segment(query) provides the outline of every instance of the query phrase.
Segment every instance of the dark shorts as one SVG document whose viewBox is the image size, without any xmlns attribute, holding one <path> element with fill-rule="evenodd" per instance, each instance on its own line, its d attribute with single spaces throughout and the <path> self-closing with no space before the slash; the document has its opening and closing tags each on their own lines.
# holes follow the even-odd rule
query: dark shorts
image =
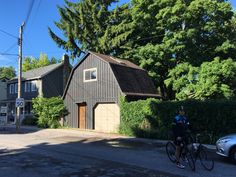
<svg viewBox="0 0 236 177">
<path fill-rule="evenodd" d="M 188 144 L 188 142 L 186 138 L 185 137 L 181 137 L 181 140 L 177 139 L 179 138 L 177 137 L 174 138 L 174 143 L 176 146 L 180 146 L 182 144 Z"/>
</svg>

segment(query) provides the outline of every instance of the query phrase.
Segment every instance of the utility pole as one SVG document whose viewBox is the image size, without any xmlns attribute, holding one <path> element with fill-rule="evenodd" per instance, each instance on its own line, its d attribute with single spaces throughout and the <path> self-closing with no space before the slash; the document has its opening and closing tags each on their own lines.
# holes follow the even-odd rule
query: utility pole
<svg viewBox="0 0 236 177">
<path fill-rule="evenodd" d="M 24 22 L 23 23 L 20 27 L 19 34 L 18 44 L 19 48 L 18 55 L 18 97 L 16 98 L 21 98 L 21 91 L 22 85 L 21 87 L 22 73 L 22 36 L 23 32 Z M 20 128 L 20 113 L 21 107 L 17 107 L 17 111 L 16 124 L 16 130 L 19 134 Z"/>
</svg>

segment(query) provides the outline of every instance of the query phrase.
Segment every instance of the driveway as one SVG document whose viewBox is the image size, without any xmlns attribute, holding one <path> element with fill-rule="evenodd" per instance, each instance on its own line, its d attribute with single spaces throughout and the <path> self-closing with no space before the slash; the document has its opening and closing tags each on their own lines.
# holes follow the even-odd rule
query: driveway
<svg viewBox="0 0 236 177">
<path fill-rule="evenodd" d="M 51 129 L 21 128 L 21 133 L 16 134 L 14 127 L 8 127 L 0 132 L 0 152 L 1 156 L 0 167 L 0 176 L 8 177 L 13 176 L 25 177 L 50 176 L 72 177 L 79 176 L 99 176 L 103 177 L 116 176 L 143 176 L 148 177 L 163 176 L 215 176 L 213 177 L 222 176 L 235 176 L 235 165 L 218 161 L 216 162 L 214 170 L 210 172 L 206 171 L 198 164 L 196 172 L 192 172 L 189 168 L 183 170 L 178 168 L 168 160 L 163 147 L 163 143 L 155 141 L 131 138 L 114 134 L 97 133 L 92 131 L 84 131 L 59 129 L 55 130 Z"/>
</svg>

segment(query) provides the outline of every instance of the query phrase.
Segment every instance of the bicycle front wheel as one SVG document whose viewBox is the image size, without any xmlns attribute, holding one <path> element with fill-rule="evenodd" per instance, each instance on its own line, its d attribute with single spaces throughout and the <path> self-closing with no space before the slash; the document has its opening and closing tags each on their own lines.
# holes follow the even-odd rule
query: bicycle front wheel
<svg viewBox="0 0 236 177">
<path fill-rule="evenodd" d="M 168 158 L 169 158 L 171 162 L 175 163 L 176 161 L 176 156 L 175 155 L 176 149 L 175 145 L 171 142 L 168 142 L 166 145 L 166 152 L 168 156 Z"/>
<path fill-rule="evenodd" d="M 201 164 L 206 170 L 211 171 L 214 167 L 214 161 L 208 157 L 206 150 L 205 150 L 201 147 L 200 151 L 199 152 L 199 157 Z"/>
<path fill-rule="evenodd" d="M 192 171 L 195 171 L 195 161 L 194 160 L 191 152 L 187 152 L 186 157 L 188 161 L 188 164 Z"/>
</svg>

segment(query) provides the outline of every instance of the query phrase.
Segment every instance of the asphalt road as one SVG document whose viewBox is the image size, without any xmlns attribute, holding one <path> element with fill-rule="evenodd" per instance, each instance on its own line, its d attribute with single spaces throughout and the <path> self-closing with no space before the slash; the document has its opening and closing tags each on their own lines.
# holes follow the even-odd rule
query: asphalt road
<svg viewBox="0 0 236 177">
<path fill-rule="evenodd" d="M 192 172 L 189 168 L 183 169 L 179 169 L 173 164 L 169 160 L 165 153 L 163 145 L 159 144 L 158 146 L 154 143 L 140 141 L 117 135 L 102 134 L 93 132 L 69 130 L 45 130 L 35 129 L 31 130 L 27 129 L 23 130 L 20 134 L 16 134 L 13 128 L 4 130 L 0 130 L 0 176 L 9 177 L 36 177 L 40 176 L 47 177 L 74 177 L 78 176 L 91 177 L 111 177 L 116 176 L 127 177 L 131 176 L 138 177 L 156 177 L 179 176 L 191 176 L 226 177 L 235 176 L 235 166 L 220 158 L 213 153 L 212 155 L 216 161 L 214 170 L 210 172 L 204 170 L 198 162 L 196 172 Z"/>
</svg>

